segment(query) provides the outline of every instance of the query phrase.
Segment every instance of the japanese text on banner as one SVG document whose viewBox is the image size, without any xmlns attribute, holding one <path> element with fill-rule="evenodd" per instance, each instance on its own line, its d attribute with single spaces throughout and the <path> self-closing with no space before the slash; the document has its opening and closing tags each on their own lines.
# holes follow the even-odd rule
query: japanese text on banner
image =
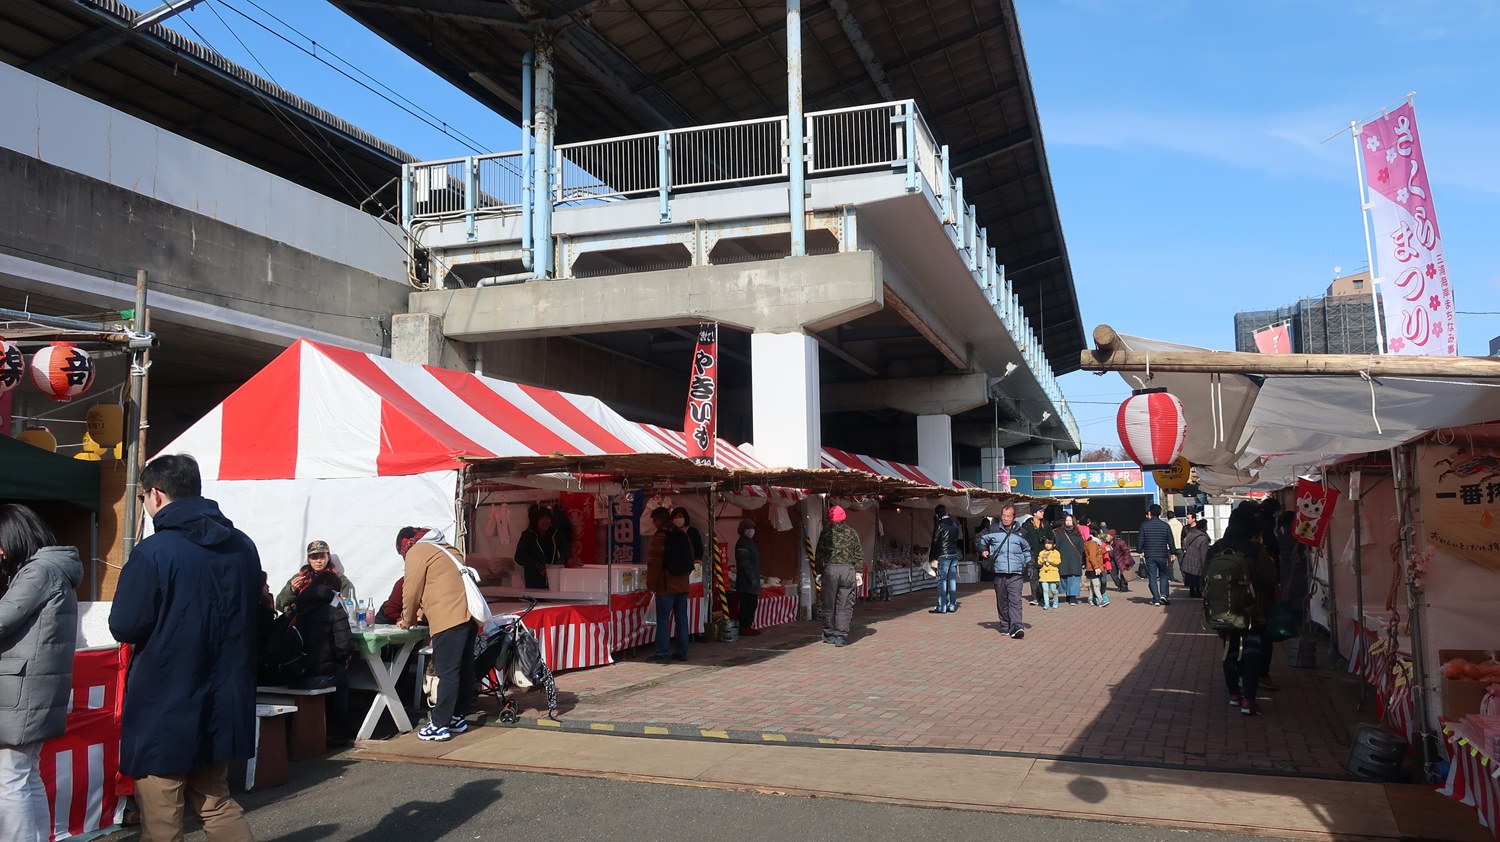
<svg viewBox="0 0 1500 842">
<path fill-rule="evenodd" d="M 696 462 L 710 464 L 714 463 L 717 432 L 717 324 L 700 324 L 696 348 L 693 356 L 684 429 L 686 439 L 687 459 Z"/>
<path fill-rule="evenodd" d="M 1364 163 L 1384 317 L 1387 350 L 1392 354 L 1446 356 L 1457 355 L 1455 306 L 1444 257 L 1444 252 L 1412 104 L 1408 103 L 1361 127 L 1358 139 Z"/>
</svg>

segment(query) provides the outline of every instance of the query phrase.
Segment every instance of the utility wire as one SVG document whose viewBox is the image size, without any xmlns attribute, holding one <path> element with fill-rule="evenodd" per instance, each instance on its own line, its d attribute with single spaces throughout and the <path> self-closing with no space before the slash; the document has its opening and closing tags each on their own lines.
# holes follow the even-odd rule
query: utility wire
<svg viewBox="0 0 1500 842">
<path fill-rule="evenodd" d="M 216 0 L 223 6 L 296 49 L 427 125 L 477 153 L 487 153 L 492 151 L 482 143 L 454 128 L 437 116 L 388 86 L 351 62 L 326 47 L 320 52 L 333 57 L 389 94 L 385 93 L 325 59 L 320 54 L 317 41 L 267 10 L 253 0 L 246 1 L 313 46 L 309 49 L 242 10 L 226 0 Z"/>
</svg>

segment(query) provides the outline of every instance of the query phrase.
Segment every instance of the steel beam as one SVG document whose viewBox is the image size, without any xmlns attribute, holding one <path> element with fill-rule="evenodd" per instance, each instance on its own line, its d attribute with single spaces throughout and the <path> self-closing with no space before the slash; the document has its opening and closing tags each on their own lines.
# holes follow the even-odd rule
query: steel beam
<svg viewBox="0 0 1500 842">
<path fill-rule="evenodd" d="M 803 109 L 801 0 L 787 0 L 787 74 L 788 96 L 788 157 L 790 173 L 789 200 L 789 213 L 791 221 L 791 257 L 806 256 L 805 196 L 805 177 L 806 171 Z"/>
<path fill-rule="evenodd" d="M 837 17 L 844 32 L 855 52 L 859 57 L 880 96 L 887 101 L 898 99 L 893 87 L 889 83 L 886 72 L 863 32 L 850 7 L 848 0 L 829 0 L 829 4 Z"/>
</svg>

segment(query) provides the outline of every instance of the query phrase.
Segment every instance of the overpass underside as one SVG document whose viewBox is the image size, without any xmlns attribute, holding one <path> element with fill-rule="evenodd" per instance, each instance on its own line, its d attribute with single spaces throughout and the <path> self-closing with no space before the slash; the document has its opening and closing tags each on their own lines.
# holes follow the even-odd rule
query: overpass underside
<svg viewBox="0 0 1500 842">
<path fill-rule="evenodd" d="M 886 149 L 884 161 L 866 153 L 858 164 L 821 172 L 806 182 L 805 256 L 794 256 L 788 183 L 778 178 L 742 178 L 678 189 L 614 190 L 624 165 L 591 174 L 574 161 L 617 160 L 562 149 L 546 257 L 531 246 L 526 208 L 483 186 L 485 167 L 505 160 L 420 163 L 408 171 L 408 227 L 431 288 L 411 294 L 409 317 L 398 317 L 393 354 L 415 360 L 463 366 L 591 393 L 660 423 L 681 423 L 693 324 L 712 321 L 721 324 L 721 434 L 754 443 L 759 457 L 774 464 L 815 465 L 822 443 L 912 460 L 936 474 L 982 480 L 981 457 L 1007 447 L 1010 461 L 1044 461 L 1077 447 L 1077 431 L 1039 344 L 961 191 L 941 170 L 941 149 Z M 597 371 L 565 359 L 576 355 L 612 355 L 616 360 Z M 552 277 L 534 278 L 537 261 L 552 267 Z M 567 379 L 539 372 L 560 367 L 573 370 Z M 565 189 L 569 182 L 592 184 L 592 193 Z M 904 104 L 884 107 L 897 123 Z M 732 160 L 717 166 L 732 177 Z"/>
</svg>

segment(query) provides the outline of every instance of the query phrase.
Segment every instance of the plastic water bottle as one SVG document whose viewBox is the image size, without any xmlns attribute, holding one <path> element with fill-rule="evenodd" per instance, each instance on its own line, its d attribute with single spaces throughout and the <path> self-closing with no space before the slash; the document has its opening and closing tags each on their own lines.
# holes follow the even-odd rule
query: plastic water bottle
<svg viewBox="0 0 1500 842">
<path fill-rule="evenodd" d="M 367 621 L 368 615 L 366 609 L 363 604 L 356 603 L 356 613 L 355 628 L 358 630 L 364 630 L 367 626 Z"/>
<path fill-rule="evenodd" d="M 358 629 L 358 624 L 357 613 L 353 599 L 345 596 L 342 601 L 351 627 Z"/>
</svg>

